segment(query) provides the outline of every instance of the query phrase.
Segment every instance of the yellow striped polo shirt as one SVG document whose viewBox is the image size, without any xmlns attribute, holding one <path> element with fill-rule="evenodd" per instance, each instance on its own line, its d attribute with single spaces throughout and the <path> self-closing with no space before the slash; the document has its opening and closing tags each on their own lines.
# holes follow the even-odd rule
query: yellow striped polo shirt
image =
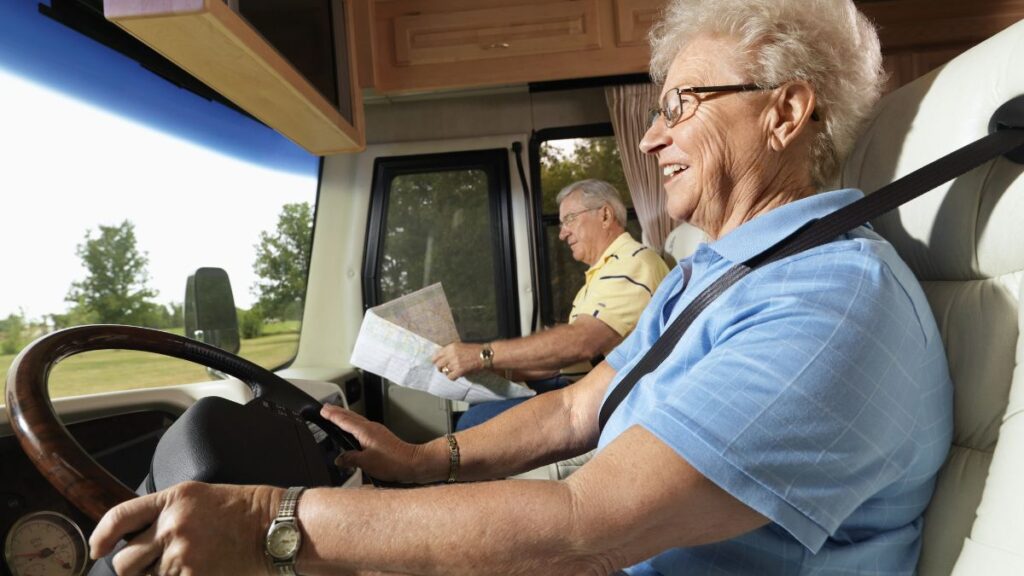
<svg viewBox="0 0 1024 576">
<path fill-rule="evenodd" d="M 632 331 L 659 284 L 669 272 L 667 265 L 655 251 L 634 240 L 628 232 L 624 232 L 612 242 L 596 262 L 585 272 L 585 283 L 574 299 L 569 318 L 570 324 L 582 315 L 589 315 L 603 322 L 624 338 Z M 586 361 L 561 369 L 564 376 L 574 379 L 584 376 L 592 367 L 590 362 Z"/>
</svg>

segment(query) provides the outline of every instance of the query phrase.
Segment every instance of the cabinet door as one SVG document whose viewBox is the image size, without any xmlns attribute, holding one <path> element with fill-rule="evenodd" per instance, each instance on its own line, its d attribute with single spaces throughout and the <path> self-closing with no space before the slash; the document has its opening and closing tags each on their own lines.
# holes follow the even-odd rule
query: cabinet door
<svg viewBox="0 0 1024 576">
<path fill-rule="evenodd" d="M 656 20 L 660 12 L 664 8 L 665 0 L 614 0 L 616 41 L 616 46 L 646 46 L 648 32 Z"/>
<path fill-rule="evenodd" d="M 373 4 L 374 86 L 378 91 L 391 94 L 471 87 L 480 87 L 640 73 L 647 69 L 650 54 L 644 40 L 621 46 L 616 45 L 614 0 L 392 0 Z M 641 23 L 634 33 L 643 35 Z M 647 16 L 633 16 L 642 21 Z"/>
<path fill-rule="evenodd" d="M 400 66 L 480 60 L 538 54 L 546 54 L 594 49 L 601 47 L 600 29 L 597 23 L 597 0 L 556 1 L 544 5 L 543 10 L 531 10 L 518 6 L 408 15 L 399 16 L 394 22 L 394 35 L 396 63 Z"/>
</svg>

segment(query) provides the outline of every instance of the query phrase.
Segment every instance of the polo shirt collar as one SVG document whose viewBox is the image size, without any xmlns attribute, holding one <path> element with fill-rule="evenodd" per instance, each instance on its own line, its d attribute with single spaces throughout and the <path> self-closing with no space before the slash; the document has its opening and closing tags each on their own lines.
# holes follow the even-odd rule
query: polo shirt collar
<svg viewBox="0 0 1024 576">
<path fill-rule="evenodd" d="M 631 237 L 628 232 L 623 232 L 610 244 L 597 260 L 594 265 L 589 268 L 586 272 L 586 276 L 588 279 L 598 270 L 614 255 L 617 250 L 630 241 Z"/>
<path fill-rule="evenodd" d="M 731 262 L 741 263 L 756 255 L 785 238 L 812 220 L 819 219 L 863 197 L 864 193 L 856 189 L 841 189 L 817 194 L 778 207 L 743 224 L 708 246 L 712 250 Z"/>
</svg>

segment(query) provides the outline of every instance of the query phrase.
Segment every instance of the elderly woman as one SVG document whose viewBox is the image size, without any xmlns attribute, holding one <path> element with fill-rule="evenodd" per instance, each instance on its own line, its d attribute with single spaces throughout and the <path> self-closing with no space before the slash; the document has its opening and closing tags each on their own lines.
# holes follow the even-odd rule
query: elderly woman
<svg viewBox="0 0 1024 576">
<path fill-rule="evenodd" d="M 481 426 L 419 446 L 404 444 L 379 425 L 340 409 L 325 408 L 324 415 L 359 439 L 365 450 L 346 454 L 347 463 L 361 466 L 377 477 L 425 483 L 499 478 L 593 448 L 598 454 L 567 481 L 503 481 L 456 484 L 404 491 L 312 489 L 302 493 L 269 488 L 187 484 L 121 505 L 106 516 L 92 536 L 93 554 L 106 554 L 119 536 L 144 529 L 114 560 L 120 573 L 268 573 L 272 568 L 264 552 L 264 537 L 272 520 L 288 523 L 293 509 L 301 540 L 271 537 L 276 573 L 557 574 L 788 574 L 913 573 L 920 546 L 921 517 L 951 438 L 951 387 L 939 333 L 917 282 L 885 241 L 862 227 L 819 247 L 760 268 L 731 288 L 697 318 L 664 362 L 640 381 L 602 429 L 597 424 L 602 401 L 691 300 L 733 264 L 747 260 L 805 225 L 861 197 L 854 189 L 825 192 L 880 89 L 880 53 L 876 33 L 849 0 L 675 0 L 652 34 L 654 77 L 665 82 L 660 101 L 641 146 L 663 167 L 669 214 L 700 226 L 711 240 L 666 277 L 633 333 L 584 379 L 563 390 L 539 396 Z"/>
</svg>

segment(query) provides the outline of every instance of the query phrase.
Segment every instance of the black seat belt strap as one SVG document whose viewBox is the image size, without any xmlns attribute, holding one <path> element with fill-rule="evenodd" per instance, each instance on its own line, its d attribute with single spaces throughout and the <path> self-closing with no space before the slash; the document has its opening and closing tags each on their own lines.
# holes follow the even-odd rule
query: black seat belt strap
<svg viewBox="0 0 1024 576">
<path fill-rule="evenodd" d="M 746 261 L 731 268 L 704 290 L 687 306 L 608 396 L 599 413 L 599 429 L 603 430 L 610 417 L 640 379 L 658 367 L 668 356 L 687 329 L 703 310 L 735 283 L 759 267 L 831 241 L 841 235 L 992 159 L 1024 147 L 1024 126 L 1013 129 L 1000 129 L 937 160 L 881 188 L 874 193 L 848 205 L 821 219 L 811 222 L 785 239 Z M 1024 104 L 1024 95 L 1010 102 Z"/>
</svg>

